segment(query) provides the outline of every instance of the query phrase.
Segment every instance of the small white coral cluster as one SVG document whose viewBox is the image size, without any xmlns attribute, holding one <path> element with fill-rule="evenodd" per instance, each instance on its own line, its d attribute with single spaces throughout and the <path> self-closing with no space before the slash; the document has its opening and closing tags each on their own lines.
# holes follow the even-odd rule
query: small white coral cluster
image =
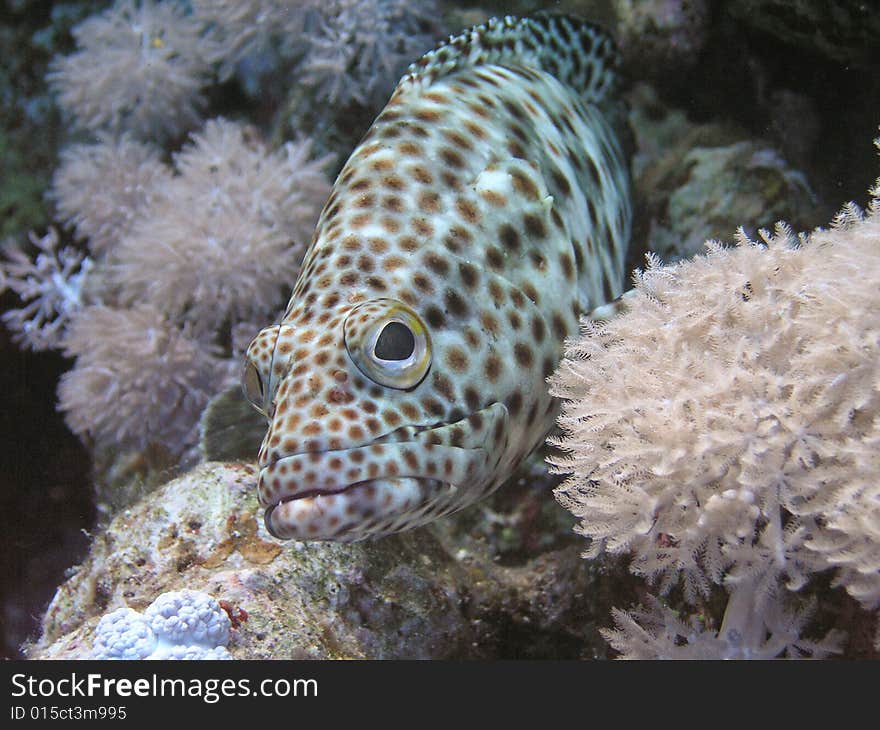
<svg viewBox="0 0 880 730">
<path fill-rule="evenodd" d="M 624 315 L 605 324 L 587 325 L 583 337 L 568 344 L 566 357 L 552 380 L 552 392 L 565 400 L 559 420 L 563 435 L 554 442 L 565 454 L 551 459 L 556 471 L 570 475 L 555 494 L 580 521 L 576 530 L 590 540 L 586 555 L 629 554 L 633 571 L 650 579 L 662 593 L 681 585 L 685 599 L 694 604 L 717 584 L 730 592 L 725 624 L 736 629 L 714 637 L 747 636 L 756 655 L 766 655 L 768 646 L 796 653 L 791 642 L 768 642 L 785 625 L 801 628 L 802 619 L 770 623 L 769 617 L 798 616 L 798 599 L 813 573 L 834 570 L 834 580 L 870 611 L 880 607 L 880 204 L 874 200 L 866 214 L 850 204 L 829 228 L 797 239 L 783 226 L 753 243 L 740 230 L 734 249 L 710 243 L 708 255 L 671 266 L 652 265 L 636 275 L 636 290 Z M 649 614 L 620 615 L 610 640 L 627 655 L 643 655 L 635 628 Z M 640 631 L 671 647 L 671 636 L 650 627 L 668 625 L 657 607 Z M 838 638 L 831 636 L 816 651 L 834 647 Z"/>
<path fill-rule="evenodd" d="M 216 600 L 208 594 L 192 590 L 183 590 L 163 593 L 142 613 L 129 608 L 120 608 L 102 617 L 96 627 L 92 655 L 93 659 L 143 660 L 200 660 L 232 658 L 226 647 L 230 637 L 231 622 L 227 614 Z"/>
</svg>

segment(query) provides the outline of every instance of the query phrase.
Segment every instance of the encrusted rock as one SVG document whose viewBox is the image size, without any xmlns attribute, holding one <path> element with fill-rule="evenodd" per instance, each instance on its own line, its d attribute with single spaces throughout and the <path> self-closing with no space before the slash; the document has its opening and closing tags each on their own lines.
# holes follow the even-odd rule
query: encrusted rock
<svg viewBox="0 0 880 730">
<path fill-rule="evenodd" d="M 730 241 L 739 226 L 746 224 L 771 229 L 779 221 L 785 221 L 795 230 L 810 230 L 822 221 L 822 210 L 804 174 L 794 168 L 768 143 L 745 137 L 741 131 L 718 124 L 695 124 L 683 112 L 663 106 L 649 85 L 638 85 L 630 95 L 631 110 L 630 119 L 637 141 L 633 176 L 640 208 L 639 223 L 634 234 L 633 249 L 651 250 L 667 263 L 704 253 L 706 240 Z M 633 257 L 634 266 L 640 266 L 644 263 Z"/>
<path fill-rule="evenodd" d="M 511 656 L 583 656 L 604 652 L 603 643 L 587 618 L 598 594 L 590 587 L 597 569 L 578 559 L 579 544 L 532 555 L 515 565 L 496 564 L 497 548 L 487 539 L 463 540 L 451 521 L 376 541 L 351 544 L 280 542 L 266 533 L 256 500 L 255 471 L 250 465 L 209 462 L 154 491 L 116 517 L 94 540 L 89 557 L 58 590 L 44 617 L 42 637 L 27 650 L 30 658 L 85 658 L 91 654 L 100 617 L 124 606 L 141 612 L 161 594 L 190 588 L 215 597 L 229 614 L 233 628 L 227 649 L 234 658 L 453 658 Z"/>
</svg>

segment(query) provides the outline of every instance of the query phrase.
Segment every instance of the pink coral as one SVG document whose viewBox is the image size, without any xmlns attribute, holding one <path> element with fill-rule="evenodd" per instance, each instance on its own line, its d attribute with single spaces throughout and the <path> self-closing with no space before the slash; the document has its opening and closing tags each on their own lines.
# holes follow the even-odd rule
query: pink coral
<svg viewBox="0 0 880 730">
<path fill-rule="evenodd" d="M 216 54 L 215 41 L 205 34 L 201 22 L 188 12 L 184 3 L 147 0 L 118 0 L 111 8 L 82 22 L 73 31 L 78 50 L 70 55 L 56 58 L 48 78 L 62 107 L 79 127 L 115 131 L 127 130 L 142 138 L 158 135 L 176 135 L 198 123 L 204 100 L 200 90 L 211 78 L 211 60 Z"/>
<path fill-rule="evenodd" d="M 170 182 L 173 172 L 160 160 L 160 151 L 125 134 L 117 138 L 109 136 L 94 144 L 74 144 L 61 151 L 60 165 L 55 172 L 50 192 L 62 220 L 73 227 L 77 238 L 86 240 L 93 254 L 101 257 L 129 233 L 132 226 L 158 192 Z"/>
<path fill-rule="evenodd" d="M 197 419 L 208 400 L 228 382 L 240 364 L 229 359 L 230 348 L 240 345 L 242 324 L 266 321 L 283 307 L 330 185 L 322 169 L 326 161 L 310 159 L 309 141 L 291 142 L 272 152 L 253 128 L 220 119 L 208 122 L 174 158 L 174 168 L 162 162 L 155 149 L 126 135 L 106 137 L 96 144 L 75 145 L 65 152 L 51 191 L 62 216 L 91 247 L 94 259 L 69 248 L 58 250 L 59 238 L 54 231 L 42 239 L 31 237 L 40 251 L 34 260 L 13 246 L 0 270 L 0 285 L 18 293 L 26 306 L 6 313 L 5 321 L 32 348 L 61 347 L 77 362 L 58 387 L 60 405 L 72 430 L 106 447 L 109 443 L 137 449 L 160 444 L 173 455 L 180 455 L 195 442 Z M 82 286 L 88 272 L 89 289 Z"/>
<path fill-rule="evenodd" d="M 184 318 L 202 331 L 216 331 L 224 322 L 256 321 L 275 312 L 288 294 L 321 208 L 330 188 L 322 169 L 326 160 L 310 160 L 309 142 L 288 143 L 274 152 L 267 149 L 253 130 L 225 119 L 211 120 L 174 159 L 178 174 L 156 193 L 130 232 L 116 249 L 112 277 L 119 286 L 121 303 L 151 302 L 174 319 Z"/>
<path fill-rule="evenodd" d="M 193 336 L 189 328 L 176 326 L 154 308 L 146 306 L 129 309 L 116 309 L 104 306 L 92 306 L 83 310 L 72 323 L 63 342 L 65 354 L 77 358 L 74 368 L 63 375 L 58 387 L 59 409 L 65 412 L 68 425 L 77 434 L 90 437 L 101 444 L 142 449 L 150 445 L 163 444 L 170 452 L 180 454 L 196 441 L 198 419 L 210 396 L 217 391 L 226 374 L 226 365 L 219 359 L 213 346 Z"/>
<path fill-rule="evenodd" d="M 70 247 L 58 248 L 60 239 L 54 227 L 45 236 L 39 237 L 32 232 L 29 237 L 38 252 L 33 259 L 17 246 L 11 245 L 4 251 L 6 261 L 0 261 L 0 292 L 7 288 L 16 293 L 23 302 L 23 307 L 9 310 L 3 314 L 3 320 L 13 333 L 13 339 L 36 351 L 57 347 L 66 328 L 84 304 L 86 278 L 94 263 L 82 253 Z"/>
</svg>

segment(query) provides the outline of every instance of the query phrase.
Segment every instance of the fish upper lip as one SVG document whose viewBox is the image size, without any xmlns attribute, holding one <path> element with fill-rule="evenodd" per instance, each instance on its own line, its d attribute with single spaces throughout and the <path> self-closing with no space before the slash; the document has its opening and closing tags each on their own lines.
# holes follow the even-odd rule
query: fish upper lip
<svg viewBox="0 0 880 730">
<path fill-rule="evenodd" d="M 401 427 L 388 432 L 367 443 L 332 449 L 318 449 L 306 451 L 301 451 L 291 454 L 286 454 L 277 457 L 260 468 L 261 472 L 279 462 L 294 456 L 309 456 L 315 454 L 348 453 L 356 450 L 369 448 L 377 444 L 385 445 L 404 444 L 413 444 L 420 445 L 418 441 L 391 440 L 390 437 L 408 428 L 414 429 L 413 436 L 450 425 L 451 422 L 438 422 L 430 425 L 408 426 Z"/>
<path fill-rule="evenodd" d="M 272 508 L 283 503 L 305 498 L 339 494 L 369 483 L 398 478 L 421 479 L 449 484 L 456 483 L 466 475 L 457 473 L 458 479 L 451 479 L 444 475 L 435 475 L 420 473 L 402 468 L 400 457 L 394 457 L 392 461 L 399 466 L 393 474 L 387 468 L 377 467 L 374 472 L 364 467 L 365 477 L 342 481 L 332 486 L 315 486 L 302 489 L 297 488 L 302 479 L 297 479 L 291 484 L 292 490 L 284 490 L 270 499 L 265 499 L 261 485 L 284 463 L 299 459 L 305 460 L 310 468 L 321 469 L 320 461 L 325 461 L 334 455 L 351 454 L 355 452 L 369 453 L 377 443 L 377 442 L 343 449 L 301 452 L 280 457 L 271 462 L 261 469 L 258 482 L 259 500 L 262 506 Z M 446 444 L 429 444 L 411 440 L 406 441 L 378 442 L 383 448 L 382 458 L 387 459 L 388 450 L 402 452 L 408 449 L 428 450 L 439 455 L 451 449 L 472 452 L 486 452 L 482 445 L 469 447 L 453 447 Z M 353 468 L 369 463 L 365 460 L 360 464 L 351 463 Z M 321 456 L 318 463 L 312 462 L 316 455 Z M 328 479 L 318 479 L 318 483 L 325 483 Z"/>
</svg>

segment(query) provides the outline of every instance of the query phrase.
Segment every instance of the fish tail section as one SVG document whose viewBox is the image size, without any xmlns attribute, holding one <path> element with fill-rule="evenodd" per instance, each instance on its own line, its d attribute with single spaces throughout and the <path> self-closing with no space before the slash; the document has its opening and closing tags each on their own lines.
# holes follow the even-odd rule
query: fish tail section
<svg viewBox="0 0 880 730">
<path fill-rule="evenodd" d="M 615 43 L 608 33 L 596 25 L 570 16 L 546 13 L 519 18 L 513 17 L 493 18 L 450 39 L 427 53 L 410 66 L 402 82 L 429 83 L 463 68 L 492 64 L 521 66 L 546 71 L 574 89 L 587 101 L 598 104 L 613 94 L 617 84 L 619 56 Z"/>
</svg>

